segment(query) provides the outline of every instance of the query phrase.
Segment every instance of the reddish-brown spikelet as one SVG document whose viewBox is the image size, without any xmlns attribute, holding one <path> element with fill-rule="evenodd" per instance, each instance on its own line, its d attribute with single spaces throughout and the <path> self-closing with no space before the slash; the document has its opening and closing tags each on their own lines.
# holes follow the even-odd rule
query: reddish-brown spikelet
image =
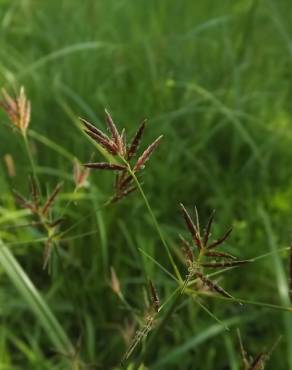
<svg viewBox="0 0 292 370">
<path fill-rule="evenodd" d="M 228 238 L 231 233 L 233 229 L 234 228 L 230 227 L 221 238 L 219 238 L 212 243 L 206 248 L 211 249 L 215 248 L 221 244 Z"/>
<path fill-rule="evenodd" d="M 39 204 L 39 191 L 35 180 L 33 176 L 30 176 L 29 179 L 31 191 L 32 200 L 35 208 L 37 211 Z"/>
<path fill-rule="evenodd" d="M 250 370 L 263 370 L 265 366 L 265 362 L 267 361 L 267 354 L 264 352 L 260 352 L 255 358 L 250 367 Z"/>
<path fill-rule="evenodd" d="M 127 152 L 127 160 L 129 160 L 133 158 L 136 154 L 139 147 L 140 142 L 144 132 L 147 120 L 144 120 L 140 125 L 137 131 L 132 140 Z"/>
<path fill-rule="evenodd" d="M 152 305 L 155 311 L 157 312 L 159 311 L 160 303 L 159 297 L 156 289 L 152 281 L 150 280 L 149 279 L 150 293 L 151 293 Z"/>
<path fill-rule="evenodd" d="M 51 194 L 46 201 L 42 209 L 42 213 L 45 217 L 46 216 L 50 208 L 54 202 L 62 187 L 63 183 L 59 183 L 55 188 Z"/>
<path fill-rule="evenodd" d="M 184 239 L 182 235 L 179 235 L 180 239 L 181 239 L 183 251 L 185 255 L 186 259 L 187 265 L 192 266 L 192 265 L 194 261 L 194 256 L 193 252 L 189 243 L 186 239 Z"/>
<path fill-rule="evenodd" d="M 80 120 L 85 127 L 87 131 L 91 132 L 98 136 L 99 136 L 105 140 L 109 141 L 110 140 L 108 136 L 106 135 L 100 130 L 95 126 L 86 120 L 80 117 L 79 118 Z"/>
<path fill-rule="evenodd" d="M 133 180 L 132 176 L 130 175 L 125 174 L 125 176 L 123 176 L 118 184 L 120 190 L 127 188 L 127 187 Z"/>
<path fill-rule="evenodd" d="M 214 209 L 210 216 L 205 229 L 203 241 L 204 246 L 207 246 L 209 238 L 212 225 L 214 218 L 215 211 Z"/>
<path fill-rule="evenodd" d="M 239 342 L 241 356 L 242 362 L 243 370 L 261 370 L 265 369 L 265 366 L 271 355 L 274 350 L 279 343 L 281 339 L 281 337 L 277 338 L 276 340 L 268 351 L 263 351 L 258 354 L 251 363 L 249 362 L 247 354 L 243 346 L 241 338 L 239 329 L 237 329 L 237 334 Z"/>
<path fill-rule="evenodd" d="M 111 198 L 111 203 L 114 203 L 130 194 L 131 193 L 137 190 L 137 187 L 134 185 L 130 187 L 123 191 L 120 191 L 118 190 L 117 194 L 113 196 L 112 200 Z"/>
<path fill-rule="evenodd" d="M 232 298 L 232 296 L 221 287 L 219 286 L 215 283 L 206 277 L 202 274 L 198 272 L 197 271 L 196 275 L 204 284 L 210 288 L 210 290 L 214 291 L 220 294 L 225 297 Z"/>
<path fill-rule="evenodd" d="M 160 135 L 153 143 L 149 145 L 147 149 L 146 149 L 138 159 L 135 165 L 134 166 L 133 171 L 134 173 L 144 168 L 145 164 L 149 159 L 152 154 L 159 144 L 163 137 L 163 135 Z"/>
<path fill-rule="evenodd" d="M 106 117 L 106 121 L 110 131 L 112 135 L 112 139 L 113 141 L 116 145 L 118 149 L 118 153 L 122 155 L 123 155 L 124 150 L 123 149 L 123 141 L 112 118 L 108 111 L 106 110 L 105 109 Z"/>
<path fill-rule="evenodd" d="M 281 339 L 281 337 L 278 337 L 275 341 L 271 347 L 268 351 L 264 351 L 258 354 L 251 365 L 249 369 L 250 370 L 262 370 L 264 369 L 266 364 L 274 350 L 279 343 Z"/>
<path fill-rule="evenodd" d="M 105 170 L 119 171 L 123 171 L 127 168 L 125 166 L 116 164 L 113 164 L 105 162 L 97 162 L 95 163 L 88 163 L 84 164 L 85 167 L 94 169 Z"/>
<path fill-rule="evenodd" d="M 180 205 L 184 219 L 193 239 L 199 250 L 200 250 L 202 246 L 198 231 L 194 223 L 186 209 L 182 203 L 180 203 Z"/>
<path fill-rule="evenodd" d="M 21 207 L 31 210 L 33 212 L 35 212 L 35 209 L 33 205 L 20 194 L 15 190 L 12 190 L 15 200 Z"/>
<path fill-rule="evenodd" d="M 222 252 L 207 252 L 203 255 L 210 257 L 221 258 L 225 258 L 229 259 L 236 260 L 236 257 L 228 253 Z"/>
<path fill-rule="evenodd" d="M 85 133 L 95 141 L 98 143 L 111 154 L 115 155 L 118 151 L 118 148 L 116 144 L 105 134 L 100 130 L 86 120 L 82 118 L 79 118 L 85 127 Z"/>
<path fill-rule="evenodd" d="M 118 149 L 115 143 L 109 139 L 107 140 L 91 131 L 87 130 L 85 130 L 85 133 L 89 136 L 99 144 L 108 152 L 113 155 L 115 155 L 118 153 Z"/>
</svg>

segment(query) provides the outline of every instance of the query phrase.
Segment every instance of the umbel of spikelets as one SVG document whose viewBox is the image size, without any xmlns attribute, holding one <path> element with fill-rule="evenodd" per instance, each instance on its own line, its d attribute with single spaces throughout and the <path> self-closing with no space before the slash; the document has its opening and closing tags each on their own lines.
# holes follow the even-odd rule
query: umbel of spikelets
<svg viewBox="0 0 292 370">
<path fill-rule="evenodd" d="M 119 160 L 119 163 L 98 162 L 94 163 L 88 163 L 84 164 L 85 167 L 97 170 L 106 170 L 116 172 L 115 187 L 115 193 L 110 202 L 115 202 L 123 198 L 135 190 L 136 190 L 136 186 L 134 183 L 133 174 L 135 175 L 144 169 L 145 165 L 159 144 L 162 138 L 162 135 L 160 136 L 146 148 L 142 154 L 137 158 L 138 149 L 146 126 L 146 120 L 142 121 L 136 133 L 128 145 L 124 128 L 120 133 L 117 128 L 117 127 L 109 113 L 105 110 L 106 116 L 106 121 L 109 133 L 109 135 L 103 132 L 83 118 L 80 119 L 84 127 L 85 133 L 102 147 L 112 156 L 116 156 Z"/>
<path fill-rule="evenodd" d="M 60 225 L 64 219 L 60 218 L 53 219 L 51 215 L 51 210 L 60 192 L 62 187 L 62 183 L 57 184 L 53 191 L 46 199 L 42 204 L 38 188 L 35 183 L 33 177 L 30 180 L 30 197 L 28 200 L 16 191 L 13 191 L 14 196 L 17 203 L 23 208 L 28 209 L 33 216 L 35 221 L 30 225 L 37 227 L 41 227 L 42 230 L 46 232 L 48 236 L 45 242 L 44 251 L 43 268 L 45 269 L 48 263 L 51 253 L 53 245 L 54 239 Z"/>
<path fill-rule="evenodd" d="M 232 298 L 232 296 L 216 283 L 207 277 L 204 271 L 206 269 L 216 269 L 239 266 L 247 263 L 249 260 L 239 260 L 234 256 L 226 252 L 218 251 L 218 249 L 226 240 L 232 232 L 232 227 L 227 230 L 222 236 L 215 240 L 211 241 L 210 240 L 212 224 L 214 219 L 214 213 L 213 211 L 202 233 L 200 227 L 198 214 L 196 209 L 196 219 L 195 223 L 182 203 L 180 205 L 181 211 L 192 240 L 191 243 L 180 235 L 183 251 L 185 255 L 186 264 L 188 268 L 188 272 L 186 280 L 186 285 L 192 277 L 196 278 L 206 287 L 210 290 L 226 297 Z"/>
</svg>

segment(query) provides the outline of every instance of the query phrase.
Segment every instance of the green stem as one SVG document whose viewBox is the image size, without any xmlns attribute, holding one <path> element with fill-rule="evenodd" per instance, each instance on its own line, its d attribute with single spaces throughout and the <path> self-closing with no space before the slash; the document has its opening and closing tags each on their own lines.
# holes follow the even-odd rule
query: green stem
<svg viewBox="0 0 292 370">
<path fill-rule="evenodd" d="M 39 180 L 37 176 L 36 167 L 31 150 L 29 144 L 27 136 L 24 133 L 23 138 L 25 147 L 28 157 L 30 164 L 32 170 L 33 178 L 36 184 L 39 191 L 41 190 Z"/>
<path fill-rule="evenodd" d="M 170 250 L 164 237 L 161 230 L 155 215 L 154 214 L 147 198 L 144 192 L 140 183 L 135 174 L 132 170 L 128 162 L 126 161 L 122 158 L 123 162 L 127 165 L 128 169 L 128 171 L 132 177 L 144 201 L 146 207 L 152 219 L 154 225 L 156 229 L 162 243 L 165 249 L 172 266 L 177 277 L 180 282 L 184 282 L 174 260 L 171 254 Z"/>
<path fill-rule="evenodd" d="M 267 308 L 272 309 L 283 311 L 287 311 L 292 313 L 292 307 L 284 306 L 263 302 L 261 302 L 250 300 L 238 298 L 230 298 L 219 295 L 215 295 L 207 293 L 201 292 L 195 292 L 196 296 L 197 295 L 209 296 L 207 297 L 223 300 L 225 301 L 238 303 L 250 305 L 259 306 L 263 308 Z"/>
</svg>

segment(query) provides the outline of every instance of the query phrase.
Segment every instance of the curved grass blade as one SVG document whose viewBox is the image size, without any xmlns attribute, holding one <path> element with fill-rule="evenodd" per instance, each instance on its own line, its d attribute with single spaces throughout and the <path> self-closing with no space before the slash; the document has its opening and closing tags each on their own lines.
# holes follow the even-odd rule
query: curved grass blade
<svg viewBox="0 0 292 370">
<path fill-rule="evenodd" d="M 0 238 L 0 264 L 7 274 L 12 282 L 37 318 L 50 339 L 52 344 L 56 350 L 65 352 L 66 353 L 73 353 L 74 348 L 67 335 L 45 301 L 39 293 L 34 285 L 13 255 Z"/>
</svg>

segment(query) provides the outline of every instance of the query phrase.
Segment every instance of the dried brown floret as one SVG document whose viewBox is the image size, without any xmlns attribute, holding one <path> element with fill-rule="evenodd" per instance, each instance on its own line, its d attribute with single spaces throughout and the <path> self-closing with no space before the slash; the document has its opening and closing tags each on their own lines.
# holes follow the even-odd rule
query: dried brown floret
<svg viewBox="0 0 292 370">
<path fill-rule="evenodd" d="M 26 98 L 24 87 L 21 87 L 20 90 L 19 95 L 13 98 L 9 95 L 5 89 L 2 89 L 2 93 L 3 99 L 0 103 L 0 105 L 6 113 L 10 120 L 13 125 L 19 129 L 21 133 L 25 136 L 30 122 L 31 112 L 31 106 L 30 101 Z"/>
<path fill-rule="evenodd" d="M 88 163 L 84 164 L 85 167 L 94 169 L 107 170 L 119 171 L 123 171 L 127 168 L 123 165 L 120 165 L 111 163 L 103 162 L 98 162 L 96 163 Z"/>
<path fill-rule="evenodd" d="M 59 183 L 55 188 L 51 194 L 48 198 L 44 205 L 42 209 L 42 213 L 45 217 L 46 216 L 49 210 L 54 202 L 62 187 L 63 183 Z"/>
</svg>

